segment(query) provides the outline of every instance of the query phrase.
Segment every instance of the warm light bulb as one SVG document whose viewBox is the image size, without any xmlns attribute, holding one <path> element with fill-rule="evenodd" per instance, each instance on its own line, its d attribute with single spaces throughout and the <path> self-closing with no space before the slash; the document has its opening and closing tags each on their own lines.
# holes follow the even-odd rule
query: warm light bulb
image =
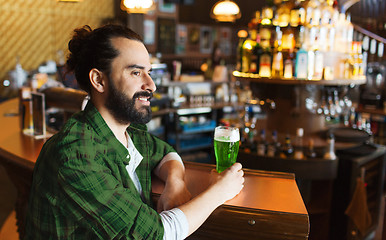
<svg viewBox="0 0 386 240">
<path fill-rule="evenodd" d="M 144 13 L 148 11 L 149 11 L 153 4 L 153 0 L 122 0 L 121 5 L 122 10 L 124 10 L 133 13 Z"/>
<path fill-rule="evenodd" d="M 240 9 L 239 8 L 237 4 L 232 1 L 228 0 L 223 0 L 218 2 L 213 6 L 210 14 L 212 18 L 216 19 L 218 21 L 228 22 L 232 22 L 241 17 Z"/>
<path fill-rule="evenodd" d="M 238 37 L 241 38 L 246 38 L 248 36 L 248 32 L 245 30 L 239 30 L 237 34 Z"/>
<path fill-rule="evenodd" d="M 225 1 L 223 2 L 219 2 L 221 3 L 217 4 L 213 10 L 213 13 L 216 15 L 237 15 L 240 11 L 238 5 L 233 2 L 229 1 Z"/>
</svg>

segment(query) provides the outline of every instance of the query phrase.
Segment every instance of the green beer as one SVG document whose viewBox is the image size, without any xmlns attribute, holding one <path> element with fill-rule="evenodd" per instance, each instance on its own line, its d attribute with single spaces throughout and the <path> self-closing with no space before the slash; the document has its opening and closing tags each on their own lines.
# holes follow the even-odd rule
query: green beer
<svg viewBox="0 0 386 240">
<path fill-rule="evenodd" d="M 234 164 L 236 161 L 239 149 L 239 142 L 240 138 L 238 129 L 229 127 L 218 127 L 215 129 L 214 146 L 215 153 L 216 159 L 216 170 L 220 173 Z"/>
</svg>

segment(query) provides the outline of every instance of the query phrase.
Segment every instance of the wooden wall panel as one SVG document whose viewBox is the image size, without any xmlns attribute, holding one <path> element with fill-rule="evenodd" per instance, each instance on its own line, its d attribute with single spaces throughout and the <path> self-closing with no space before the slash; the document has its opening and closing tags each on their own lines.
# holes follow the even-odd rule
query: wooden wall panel
<svg viewBox="0 0 386 240">
<path fill-rule="evenodd" d="M 16 56 L 20 56 L 20 61 L 24 69 L 29 70 L 34 70 L 41 64 L 48 60 L 56 60 L 56 51 L 61 50 L 67 54 L 67 44 L 72 34 L 73 29 L 87 24 L 94 28 L 100 26 L 103 20 L 114 17 L 114 0 L 84 0 L 78 3 L 58 2 L 55 0 L 0 0 L 0 81 L 7 78 L 7 72 L 15 68 Z"/>
</svg>

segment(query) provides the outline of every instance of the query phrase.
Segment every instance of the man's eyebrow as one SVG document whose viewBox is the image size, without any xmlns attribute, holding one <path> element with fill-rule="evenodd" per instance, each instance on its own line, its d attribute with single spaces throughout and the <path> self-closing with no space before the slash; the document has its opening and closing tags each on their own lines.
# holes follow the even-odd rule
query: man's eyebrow
<svg viewBox="0 0 386 240">
<path fill-rule="evenodd" d="M 145 69 L 145 67 L 140 65 L 134 64 L 132 65 L 127 66 L 127 68 L 134 68 Z"/>
<path fill-rule="evenodd" d="M 127 66 L 127 68 L 137 68 L 143 70 L 145 69 L 145 67 L 140 65 L 135 64 Z M 150 68 L 149 70 L 151 73 L 152 69 L 152 68 Z"/>
</svg>

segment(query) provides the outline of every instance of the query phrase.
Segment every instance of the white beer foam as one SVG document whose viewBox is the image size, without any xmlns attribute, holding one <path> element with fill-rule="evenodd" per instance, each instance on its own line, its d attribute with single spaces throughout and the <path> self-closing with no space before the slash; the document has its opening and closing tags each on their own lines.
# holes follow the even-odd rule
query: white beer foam
<svg viewBox="0 0 386 240">
<path fill-rule="evenodd" d="M 214 139 L 218 141 L 227 142 L 235 142 L 240 141 L 240 136 L 239 131 L 240 130 L 236 129 L 232 131 L 229 131 L 229 129 L 217 129 L 215 132 L 215 134 Z"/>
</svg>

